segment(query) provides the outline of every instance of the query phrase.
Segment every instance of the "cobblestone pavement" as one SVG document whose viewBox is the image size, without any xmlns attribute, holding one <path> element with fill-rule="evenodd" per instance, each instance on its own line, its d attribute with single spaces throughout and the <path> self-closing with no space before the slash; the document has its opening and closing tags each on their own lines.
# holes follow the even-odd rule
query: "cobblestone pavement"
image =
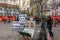
<svg viewBox="0 0 60 40">
<path fill-rule="evenodd" d="M 21 35 L 20 36 L 18 32 L 14 31 L 12 31 L 12 23 L 8 24 L 0 23 L 0 40 L 22 40 L 22 36 Z M 55 26 L 57 27 L 53 27 L 53 31 L 54 35 L 53 40 L 60 40 L 60 25 Z M 34 40 L 36 40 L 38 38 L 38 34 L 40 29 L 40 27 L 36 27 L 36 31 L 34 36 Z"/>
</svg>

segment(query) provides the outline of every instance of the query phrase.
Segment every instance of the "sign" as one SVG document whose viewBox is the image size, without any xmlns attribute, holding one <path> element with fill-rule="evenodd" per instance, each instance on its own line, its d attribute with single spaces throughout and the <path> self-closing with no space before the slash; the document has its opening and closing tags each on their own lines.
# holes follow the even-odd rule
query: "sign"
<svg viewBox="0 0 60 40">
<path fill-rule="evenodd" d="M 12 29 L 13 27 L 13 30 L 18 31 L 22 31 L 23 30 L 25 26 L 24 25 L 19 23 L 19 21 L 14 21 L 12 27 L 13 25 Z"/>
<path fill-rule="evenodd" d="M 20 14 L 19 17 L 19 21 L 14 21 L 13 24 L 13 29 L 17 30 L 15 31 L 19 30 L 19 31 L 24 29 L 25 27 L 25 22 L 26 24 L 25 20 L 27 19 L 24 19 L 28 16 L 25 14 Z"/>
<path fill-rule="evenodd" d="M 25 26 L 26 20 L 27 15 L 25 14 L 20 14 L 19 16 L 19 20 L 20 26 L 24 27 Z"/>
<path fill-rule="evenodd" d="M 23 32 L 29 33 L 31 36 L 32 39 L 34 35 L 34 32 L 35 30 L 31 28 L 32 29 L 28 28 L 24 28 Z"/>
<path fill-rule="evenodd" d="M 19 17 L 19 22 L 21 23 L 25 23 L 25 22 L 27 15 L 25 14 L 20 14 Z"/>
</svg>

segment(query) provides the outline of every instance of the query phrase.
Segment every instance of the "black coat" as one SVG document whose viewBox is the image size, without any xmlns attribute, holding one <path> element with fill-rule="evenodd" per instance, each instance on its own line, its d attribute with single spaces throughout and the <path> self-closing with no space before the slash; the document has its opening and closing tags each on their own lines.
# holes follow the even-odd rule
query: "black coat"
<svg viewBox="0 0 60 40">
<path fill-rule="evenodd" d="M 50 27 L 52 27 L 53 21 L 54 20 L 50 19 L 48 20 L 47 21 L 47 25 Z"/>
</svg>

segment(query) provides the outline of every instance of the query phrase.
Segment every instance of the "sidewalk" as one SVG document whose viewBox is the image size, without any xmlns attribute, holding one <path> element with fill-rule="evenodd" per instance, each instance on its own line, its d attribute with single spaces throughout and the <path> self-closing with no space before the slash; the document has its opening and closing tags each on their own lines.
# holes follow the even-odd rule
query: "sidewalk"
<svg viewBox="0 0 60 40">
<path fill-rule="evenodd" d="M 12 23 L 8 24 L 6 24 L 0 23 L 0 40 L 22 40 L 22 36 L 18 34 L 20 33 L 13 31 L 12 30 Z M 53 27 L 53 31 L 54 35 L 53 40 L 60 40 L 60 25 L 57 25 L 57 27 Z M 38 40 L 36 39 L 40 36 L 38 35 L 40 30 L 40 25 L 35 25 L 39 27 L 36 27 L 36 31 L 34 35 L 34 38 L 32 39 L 36 40 Z"/>
</svg>

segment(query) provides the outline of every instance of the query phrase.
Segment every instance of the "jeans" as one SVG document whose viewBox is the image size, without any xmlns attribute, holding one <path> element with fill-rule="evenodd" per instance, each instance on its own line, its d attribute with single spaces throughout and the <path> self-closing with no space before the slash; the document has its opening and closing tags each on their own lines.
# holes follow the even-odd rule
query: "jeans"
<svg viewBox="0 0 60 40">
<path fill-rule="evenodd" d="M 52 38 L 53 36 L 52 27 L 48 27 L 49 33 Z"/>
</svg>

